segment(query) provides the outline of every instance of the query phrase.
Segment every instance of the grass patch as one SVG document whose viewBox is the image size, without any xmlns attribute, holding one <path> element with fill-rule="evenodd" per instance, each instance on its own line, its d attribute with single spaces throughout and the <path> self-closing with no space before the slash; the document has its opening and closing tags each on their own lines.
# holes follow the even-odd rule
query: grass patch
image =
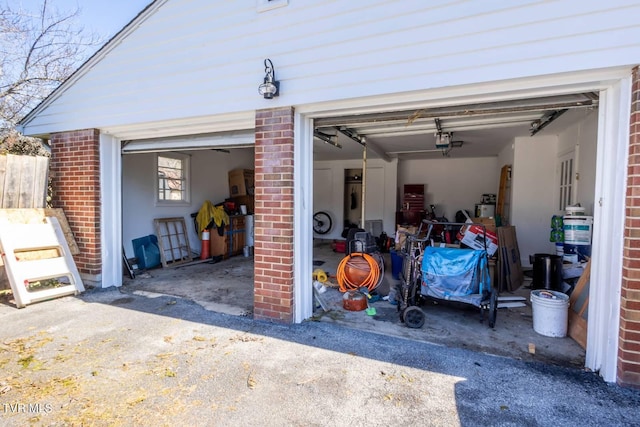
<svg viewBox="0 0 640 427">
<path fill-rule="evenodd" d="M 33 364 L 34 358 L 33 354 L 19 359 L 17 363 L 20 365 L 25 369 L 29 367 L 32 362 Z"/>
</svg>

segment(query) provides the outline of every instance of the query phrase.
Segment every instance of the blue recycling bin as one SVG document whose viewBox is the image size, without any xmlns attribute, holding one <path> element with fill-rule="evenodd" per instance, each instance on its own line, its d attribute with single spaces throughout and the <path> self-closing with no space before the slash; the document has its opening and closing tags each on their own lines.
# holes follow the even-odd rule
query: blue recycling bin
<svg viewBox="0 0 640 427">
<path fill-rule="evenodd" d="M 134 239 L 132 241 L 135 257 L 137 258 L 137 264 L 139 269 L 148 269 L 156 267 L 161 264 L 160 251 L 158 244 L 158 238 L 154 235 L 150 235 Z"/>
<path fill-rule="evenodd" d="M 390 251 L 391 259 L 392 273 L 392 277 L 397 280 L 399 281 L 401 269 L 402 271 L 403 258 L 401 254 L 397 253 L 395 249 L 391 249 Z"/>
</svg>

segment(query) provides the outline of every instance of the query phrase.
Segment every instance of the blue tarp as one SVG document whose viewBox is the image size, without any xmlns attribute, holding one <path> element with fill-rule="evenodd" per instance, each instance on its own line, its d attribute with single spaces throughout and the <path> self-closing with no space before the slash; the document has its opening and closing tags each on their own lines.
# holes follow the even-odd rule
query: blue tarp
<svg viewBox="0 0 640 427">
<path fill-rule="evenodd" d="M 442 299 L 458 301 L 480 306 L 481 302 L 488 297 L 491 287 L 487 264 L 488 260 L 486 251 L 482 250 L 434 247 L 426 246 L 422 262 L 422 274 L 421 295 Z"/>
</svg>

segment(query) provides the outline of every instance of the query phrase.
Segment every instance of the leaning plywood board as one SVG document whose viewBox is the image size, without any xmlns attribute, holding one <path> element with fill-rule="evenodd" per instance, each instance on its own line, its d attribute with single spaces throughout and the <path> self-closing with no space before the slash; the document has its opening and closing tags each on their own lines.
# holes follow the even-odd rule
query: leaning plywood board
<svg viewBox="0 0 640 427">
<path fill-rule="evenodd" d="M 590 261 L 588 261 L 586 266 L 575 287 L 571 294 L 569 301 L 568 326 L 568 335 L 572 338 L 586 350 L 587 330 L 588 304 L 589 300 L 590 274 Z"/>
<path fill-rule="evenodd" d="M 47 217 L 43 223 L 29 224 L 21 224 L 11 223 L 5 218 L 0 219 L 0 245 L 2 249 L 2 257 L 17 307 L 21 308 L 32 303 L 72 294 L 76 294 L 84 291 L 84 287 L 59 223 L 55 217 Z M 43 252 L 54 252 L 54 256 L 44 258 L 29 256 L 34 251 Z"/>
<path fill-rule="evenodd" d="M 66 217 L 62 209 L 44 208 L 35 208 L 31 209 L 0 209 L 0 218 L 5 218 L 11 223 L 33 224 L 44 222 L 46 217 L 56 217 L 64 234 L 67 243 L 70 249 L 72 255 L 76 255 L 79 253 L 79 249 L 69 225 Z"/>
<path fill-rule="evenodd" d="M 513 226 L 502 226 L 497 228 L 499 250 L 498 248 L 498 289 L 501 291 L 514 291 L 521 287 L 524 279 L 520 258 L 520 254 L 516 234 L 516 228 Z"/>
</svg>

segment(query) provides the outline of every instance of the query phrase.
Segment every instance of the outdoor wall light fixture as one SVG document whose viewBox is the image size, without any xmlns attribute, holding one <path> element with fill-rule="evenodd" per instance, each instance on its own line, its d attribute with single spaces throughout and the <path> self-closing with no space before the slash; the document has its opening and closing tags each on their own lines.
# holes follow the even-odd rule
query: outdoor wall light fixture
<svg viewBox="0 0 640 427">
<path fill-rule="evenodd" d="M 260 95 L 261 95 L 266 99 L 271 99 L 275 97 L 279 96 L 279 88 L 280 82 L 275 79 L 275 71 L 271 60 L 267 58 L 264 60 L 265 70 L 265 75 L 263 84 L 260 85 L 258 90 Z"/>
</svg>

